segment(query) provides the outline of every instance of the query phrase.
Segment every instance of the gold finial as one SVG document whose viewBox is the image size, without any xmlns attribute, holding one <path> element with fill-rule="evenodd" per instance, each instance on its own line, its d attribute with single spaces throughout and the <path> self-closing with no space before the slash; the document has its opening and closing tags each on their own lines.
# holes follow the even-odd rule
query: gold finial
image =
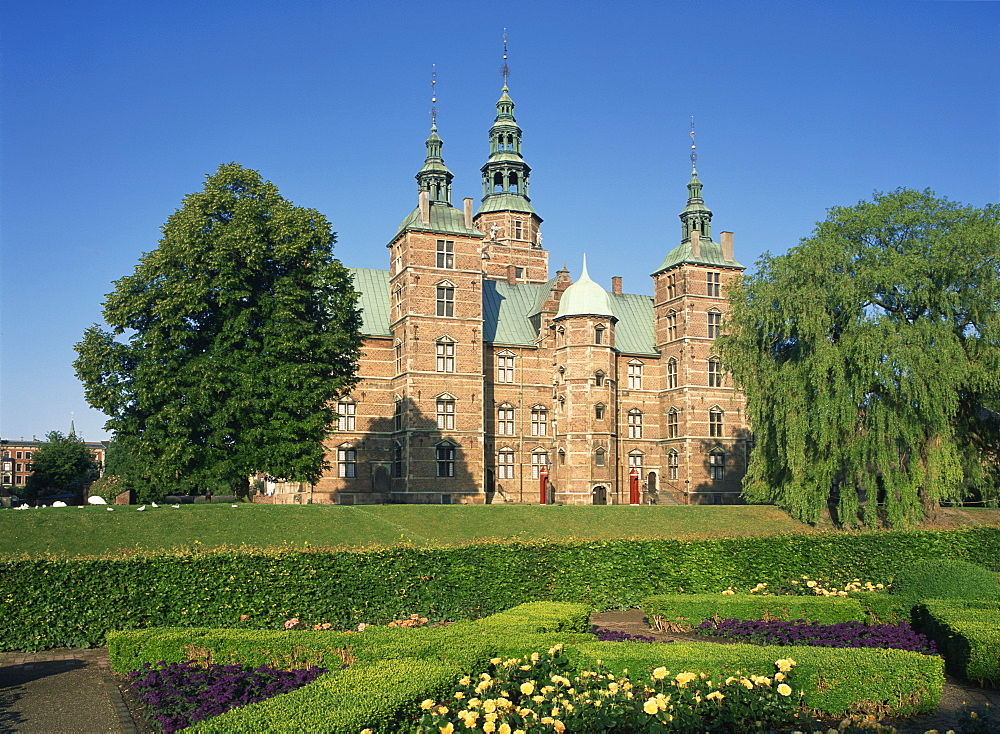
<svg viewBox="0 0 1000 734">
<path fill-rule="evenodd" d="M 503 62 L 501 68 L 504 88 L 505 86 L 506 88 L 509 71 L 509 67 L 507 63 L 508 54 L 507 47 L 507 29 L 504 27 L 503 38 Z"/>
<path fill-rule="evenodd" d="M 690 133 L 691 141 L 691 152 L 690 156 L 692 165 L 692 174 L 696 173 L 696 165 L 697 157 L 695 141 L 695 128 L 694 115 L 691 118 L 691 129 Z"/>
<path fill-rule="evenodd" d="M 437 113 L 436 102 L 437 101 L 436 94 L 436 64 L 432 64 L 432 78 L 431 83 L 432 95 L 431 99 L 432 105 L 431 110 L 432 122 L 432 126 L 436 128 L 436 117 Z"/>
</svg>

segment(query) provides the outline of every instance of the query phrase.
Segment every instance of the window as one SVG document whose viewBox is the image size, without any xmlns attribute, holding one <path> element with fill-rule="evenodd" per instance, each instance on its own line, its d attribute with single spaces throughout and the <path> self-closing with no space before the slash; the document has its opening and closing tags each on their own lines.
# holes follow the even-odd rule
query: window
<svg viewBox="0 0 1000 734">
<path fill-rule="evenodd" d="M 675 311 L 669 311 L 667 317 L 667 341 L 673 341 L 677 339 L 677 315 Z"/>
<path fill-rule="evenodd" d="M 453 317 L 454 313 L 454 287 L 450 285 L 439 285 L 437 288 L 437 316 Z"/>
<path fill-rule="evenodd" d="M 541 472 L 543 468 L 547 468 L 549 464 L 549 457 L 547 452 L 537 452 L 532 454 L 531 460 L 532 466 L 532 479 L 540 479 Z"/>
<path fill-rule="evenodd" d="M 522 267 L 515 267 L 515 279 L 522 279 L 524 276 L 524 268 Z"/>
<path fill-rule="evenodd" d="M 723 411 L 717 407 L 713 407 L 709 413 L 709 435 L 712 437 L 723 437 Z"/>
<path fill-rule="evenodd" d="M 450 443 L 446 442 L 436 446 L 436 477 L 454 477 L 455 469 L 455 459 L 456 453 L 455 446 Z"/>
<path fill-rule="evenodd" d="M 20 472 L 24 471 L 23 464 L 21 463 L 17 463 L 16 466 L 15 470 L 16 472 Z"/>
<path fill-rule="evenodd" d="M 559 463 L 564 466 L 566 458 L 566 453 L 564 449 L 558 449 Z"/>
<path fill-rule="evenodd" d="M 720 273 L 716 272 L 707 272 L 707 295 L 711 297 L 720 297 Z"/>
<path fill-rule="evenodd" d="M 338 448 L 338 477 L 343 478 L 356 478 L 356 450 L 352 448 L 343 447 L 345 448 Z"/>
<path fill-rule="evenodd" d="M 514 408 L 508 404 L 503 404 L 498 408 L 497 415 L 497 435 L 514 435 Z"/>
<path fill-rule="evenodd" d="M 595 383 L 597 387 L 603 386 L 605 378 L 605 373 L 602 371 L 597 371 L 595 374 Z"/>
<path fill-rule="evenodd" d="M 436 371 L 451 373 L 455 371 L 455 343 L 446 339 L 441 339 L 436 342 Z"/>
<path fill-rule="evenodd" d="M 448 398 L 438 398 L 436 402 L 437 422 L 437 428 L 441 430 L 454 430 L 455 408 L 455 403 L 454 399 Z"/>
<path fill-rule="evenodd" d="M 708 338 L 716 338 L 721 336 L 721 321 L 722 313 L 714 309 L 709 311 L 707 315 L 708 319 Z"/>
<path fill-rule="evenodd" d="M 595 405 L 595 420 L 603 420 L 605 413 L 605 406 L 602 402 Z"/>
<path fill-rule="evenodd" d="M 497 355 L 497 364 L 496 381 L 499 383 L 514 383 L 514 355 Z"/>
<path fill-rule="evenodd" d="M 643 466 L 644 454 L 640 451 L 634 451 L 629 453 L 628 458 L 628 463 L 629 469 L 634 468 L 638 470 L 641 478 L 643 471 Z"/>
<path fill-rule="evenodd" d="M 667 479 L 676 481 L 679 477 L 679 458 L 677 450 L 670 450 L 667 454 Z"/>
<path fill-rule="evenodd" d="M 30 460 L 32 456 L 32 452 L 28 451 L 24 452 L 24 459 L 26 460 Z M 97 452 L 95 452 L 95 457 L 97 454 Z"/>
<path fill-rule="evenodd" d="M 356 404 L 352 401 L 342 401 L 338 403 L 337 413 L 338 411 L 338 431 L 355 431 Z"/>
<path fill-rule="evenodd" d="M 678 387 L 678 368 L 677 359 L 672 358 L 667 361 L 667 389 L 674 389 Z"/>
<path fill-rule="evenodd" d="M 711 357 L 708 361 L 708 386 L 713 387 L 722 387 L 722 378 L 721 363 L 718 357 Z"/>
<path fill-rule="evenodd" d="M 532 408 L 531 413 L 531 436 L 545 436 L 547 432 L 547 410 L 543 407 L 537 406 Z"/>
<path fill-rule="evenodd" d="M 667 418 L 667 438 L 677 438 L 679 434 L 679 416 L 678 411 L 674 408 L 668 409 Z"/>
<path fill-rule="evenodd" d="M 437 240 L 437 255 L 436 264 L 438 268 L 454 269 L 454 241 Z"/>
<path fill-rule="evenodd" d="M 709 477 L 713 480 L 723 480 L 725 473 L 725 454 L 720 450 L 713 450 L 709 456 Z"/>
<path fill-rule="evenodd" d="M 642 414 L 638 409 L 629 410 L 628 417 L 628 435 L 630 439 L 642 439 Z"/>
<path fill-rule="evenodd" d="M 22 476 L 18 475 L 14 477 L 16 478 L 14 483 L 18 485 L 22 484 L 24 478 Z"/>
<path fill-rule="evenodd" d="M 667 277 L 667 299 L 671 299 L 675 298 L 677 294 L 676 281 L 676 274 L 669 274 Z"/>
<path fill-rule="evenodd" d="M 394 430 L 398 431 L 402 430 L 404 414 L 405 409 L 403 399 L 399 397 L 397 397 L 394 402 Z"/>
<path fill-rule="evenodd" d="M 395 367 L 397 375 L 402 373 L 402 344 L 398 339 L 394 345 L 395 357 Z"/>
<path fill-rule="evenodd" d="M 17 459 L 22 459 L 23 457 L 23 455 L 21 451 L 17 451 L 15 457 Z"/>
<path fill-rule="evenodd" d="M 514 479 L 514 452 L 509 449 L 502 449 L 498 452 L 497 467 L 497 475 L 499 479 Z"/>
<path fill-rule="evenodd" d="M 403 447 L 401 442 L 395 440 L 394 445 L 393 472 L 393 477 L 400 478 L 404 476 L 403 465 Z"/>
<path fill-rule="evenodd" d="M 595 466 L 605 466 L 605 450 L 602 448 L 598 448 L 595 452 Z"/>
<path fill-rule="evenodd" d="M 522 220 L 515 219 L 513 223 L 514 233 L 514 239 L 523 239 L 522 235 L 523 233 L 522 224 Z"/>
<path fill-rule="evenodd" d="M 401 307 L 402 301 L 402 287 L 398 284 L 393 291 L 393 304 L 397 309 Z"/>
<path fill-rule="evenodd" d="M 628 389 L 642 389 L 642 379 L 643 363 L 628 363 Z"/>
<path fill-rule="evenodd" d="M 595 328 L 595 343 L 599 345 L 603 343 L 603 336 L 605 330 L 603 326 L 599 326 Z"/>
<path fill-rule="evenodd" d="M 452 494 L 448 493 L 442 493 L 441 496 L 441 504 L 445 505 L 449 505 L 453 504 L 453 499 Z"/>
</svg>

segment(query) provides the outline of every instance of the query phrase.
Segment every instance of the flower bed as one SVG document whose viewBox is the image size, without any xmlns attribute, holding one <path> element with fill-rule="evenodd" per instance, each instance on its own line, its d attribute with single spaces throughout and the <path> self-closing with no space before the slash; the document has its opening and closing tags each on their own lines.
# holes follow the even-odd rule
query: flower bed
<svg viewBox="0 0 1000 734">
<path fill-rule="evenodd" d="M 701 634 L 737 639 L 755 644 L 778 645 L 803 645 L 840 648 L 880 648 L 905 650 L 927 654 L 937 654 L 937 645 L 923 635 L 913 631 L 908 623 L 870 625 L 859 622 L 844 622 L 827 625 L 800 619 L 790 621 L 722 619 L 718 620 L 704 620 L 695 630 Z"/>
</svg>

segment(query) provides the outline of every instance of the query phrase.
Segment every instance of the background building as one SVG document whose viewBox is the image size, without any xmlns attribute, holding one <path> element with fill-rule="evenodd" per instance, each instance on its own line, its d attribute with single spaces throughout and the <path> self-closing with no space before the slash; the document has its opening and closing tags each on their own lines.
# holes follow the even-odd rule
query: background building
<svg viewBox="0 0 1000 734">
<path fill-rule="evenodd" d="M 628 474 L 633 466 L 640 474 L 644 502 L 738 503 L 749 443 L 742 393 L 732 387 L 714 347 L 727 308 L 726 289 L 744 269 L 734 256 L 732 234 L 724 231 L 715 243 L 693 156 L 687 203 L 680 215 L 681 236 L 652 273 L 654 297 L 623 293 L 621 278 L 612 278 L 610 293 L 590 278 L 582 252 L 582 269 L 575 283 L 565 265 L 551 278 L 540 227 L 542 222 L 529 197 L 530 169 L 522 155 L 522 134 L 505 84 L 489 134 L 489 157 L 481 169 L 483 196 L 477 211 L 468 197 L 460 209 L 452 205 L 452 175 L 442 159 L 442 141 L 432 123 L 424 165 L 417 174 L 418 202 L 388 243 L 389 270 L 353 269 L 366 335 L 357 388 L 339 403 L 339 426 L 327 444 L 331 471 L 314 487 L 278 484 L 270 502 L 429 503 L 539 502 L 541 471 L 549 471 L 548 500 L 573 504 L 616 504 L 629 502 Z M 609 244 L 628 256 L 627 221 L 622 221 L 623 242 Z"/>
</svg>

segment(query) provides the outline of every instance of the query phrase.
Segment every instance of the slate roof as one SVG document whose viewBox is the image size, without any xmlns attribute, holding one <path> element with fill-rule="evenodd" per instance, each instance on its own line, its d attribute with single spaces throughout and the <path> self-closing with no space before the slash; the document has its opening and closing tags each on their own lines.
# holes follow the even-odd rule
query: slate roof
<svg viewBox="0 0 1000 734">
<path fill-rule="evenodd" d="M 518 283 L 510 284 L 505 281 L 483 280 L 483 339 L 488 342 L 516 346 L 534 346 L 537 334 L 530 320 L 547 298 L 555 279 L 544 285 Z M 618 319 L 615 329 L 617 350 L 631 354 L 656 355 L 652 297 L 638 294 L 608 294 L 614 316 Z M 389 271 L 360 268 L 347 268 L 354 278 L 354 287 L 360 293 L 359 306 L 362 311 L 362 333 L 372 336 L 392 336 L 389 328 L 390 310 Z"/>
</svg>

